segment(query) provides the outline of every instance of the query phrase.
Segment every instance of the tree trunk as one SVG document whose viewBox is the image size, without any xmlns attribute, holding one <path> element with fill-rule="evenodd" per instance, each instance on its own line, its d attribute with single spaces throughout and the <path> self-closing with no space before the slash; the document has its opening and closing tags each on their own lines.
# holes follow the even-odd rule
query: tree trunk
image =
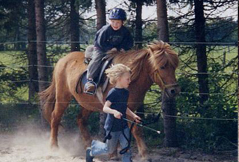
<svg viewBox="0 0 239 162">
<path fill-rule="evenodd" d="M 205 44 L 204 44 L 196 44 L 197 65 L 199 75 L 198 73 L 199 92 L 200 94 L 200 104 L 202 105 L 208 98 L 209 89 L 208 84 L 207 63 L 206 46 Z M 205 23 L 204 10 L 203 1 L 195 0 L 194 0 L 195 6 L 195 11 L 194 9 L 195 15 L 195 30 L 196 42 L 205 42 Z"/>
<path fill-rule="evenodd" d="M 105 0 L 95 0 L 96 7 L 95 5 L 95 7 L 97 15 L 97 31 L 103 27 L 106 23 L 106 11 L 105 7 L 106 5 Z"/>
<path fill-rule="evenodd" d="M 27 53 L 29 68 L 28 66 L 29 73 L 29 77 L 30 81 L 28 87 L 29 85 L 29 100 L 33 99 L 37 91 L 38 93 L 38 84 L 37 80 L 38 80 L 37 63 L 37 59 L 36 44 L 35 39 L 36 41 L 36 29 L 35 10 L 35 6 L 34 1 L 30 0 L 28 0 L 28 39 L 28 48 Z"/>
<path fill-rule="evenodd" d="M 162 107 L 164 119 L 164 134 L 165 132 L 164 145 L 167 147 L 174 147 L 178 146 L 176 130 L 176 118 L 172 117 L 169 116 L 172 115 L 176 115 L 176 104 L 175 99 L 168 99 L 163 91 L 162 98 Z M 167 15 L 167 11 L 166 0 L 157 0 L 157 18 L 158 36 L 159 40 L 161 40 L 165 42 L 169 42 L 168 24 Z"/>
<path fill-rule="evenodd" d="M 157 28 L 158 36 L 159 40 L 161 40 L 165 42 L 169 42 L 169 33 L 168 28 L 167 11 L 166 0 L 157 0 Z"/>
<path fill-rule="evenodd" d="M 71 41 L 71 51 L 78 51 L 80 50 L 79 41 L 79 4 L 78 4 L 79 2 L 75 0 L 71 0 L 70 3 L 71 10 L 70 11 L 70 25 Z"/>
<path fill-rule="evenodd" d="M 46 89 L 47 85 L 47 69 L 46 64 L 47 66 L 46 49 L 46 43 L 45 30 L 44 11 L 44 0 L 35 0 L 35 5 L 36 23 L 36 27 L 37 45 L 37 54 L 38 72 L 38 78 L 39 90 L 40 92 Z M 46 127 L 46 123 L 43 117 L 42 112 L 42 104 L 40 101 L 40 106 L 39 111 L 41 115 L 41 123 L 43 127 Z"/>
<path fill-rule="evenodd" d="M 97 15 L 97 31 L 103 27 L 106 23 L 106 11 L 105 7 L 106 5 L 105 0 L 95 0 L 95 5 L 96 3 L 95 7 Z M 99 113 L 100 122 L 99 129 L 100 129 L 99 133 L 102 138 L 105 134 L 104 127 L 105 120 L 106 118 L 106 114 L 102 112 Z"/>
<path fill-rule="evenodd" d="M 38 67 L 38 72 L 39 86 L 39 90 L 40 92 L 44 90 L 47 86 L 46 82 L 47 80 L 47 71 L 46 64 L 47 66 L 46 49 L 46 43 L 45 30 L 44 11 L 44 0 L 35 0 L 35 5 L 36 21 L 36 25 L 37 43 L 37 49 Z"/>
<path fill-rule="evenodd" d="M 136 3 L 136 15 L 135 26 L 136 24 L 135 36 L 136 48 L 138 49 L 142 48 L 142 24 L 143 26 L 142 17 L 142 6 L 143 4 L 141 0 L 137 0 Z"/>
<path fill-rule="evenodd" d="M 162 98 L 162 105 L 164 128 L 164 132 L 165 136 L 164 141 L 164 145 L 167 147 L 177 147 L 178 145 L 176 130 L 176 118 L 172 116 L 176 116 L 176 103 L 174 98 L 170 99 L 167 98 L 165 94 L 166 93 L 163 93 Z"/>
</svg>

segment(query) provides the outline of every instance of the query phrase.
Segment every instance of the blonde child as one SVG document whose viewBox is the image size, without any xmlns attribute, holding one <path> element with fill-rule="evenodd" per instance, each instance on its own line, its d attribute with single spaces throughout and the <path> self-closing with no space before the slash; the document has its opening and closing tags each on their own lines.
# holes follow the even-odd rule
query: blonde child
<svg viewBox="0 0 239 162">
<path fill-rule="evenodd" d="M 104 129 L 106 130 L 106 134 L 110 134 L 111 139 L 107 139 L 106 143 L 101 142 L 93 140 L 90 148 L 87 149 L 86 154 L 86 162 L 92 162 L 94 157 L 100 155 L 113 153 L 117 146 L 118 141 L 123 149 L 128 146 L 130 131 L 126 120 L 123 120 L 127 115 L 133 118 L 136 122 L 140 122 L 141 118 L 131 111 L 127 106 L 128 99 L 129 95 L 129 91 L 127 89 L 131 81 L 130 79 L 131 75 L 130 68 L 122 64 L 117 64 L 112 67 L 106 70 L 106 76 L 110 79 L 110 83 L 114 85 L 114 87 L 108 93 L 103 109 L 104 112 L 108 114 L 105 122 Z M 131 151 L 129 150 L 122 155 L 122 162 L 131 162 Z"/>
</svg>

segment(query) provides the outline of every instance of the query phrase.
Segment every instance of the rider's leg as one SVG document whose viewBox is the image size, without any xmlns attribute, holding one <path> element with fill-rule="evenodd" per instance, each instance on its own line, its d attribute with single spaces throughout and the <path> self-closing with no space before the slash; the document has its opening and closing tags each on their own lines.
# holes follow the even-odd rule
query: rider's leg
<svg viewBox="0 0 239 162">
<path fill-rule="evenodd" d="M 89 65 L 88 66 L 87 73 L 87 77 L 88 81 L 85 85 L 84 91 L 86 92 L 90 92 L 94 91 L 96 87 L 95 88 L 96 84 L 95 85 L 94 81 L 97 77 L 98 76 L 101 69 L 101 67 L 103 56 L 104 58 L 106 54 L 103 52 L 99 50 L 95 49 L 93 53 L 92 59 Z"/>
<path fill-rule="evenodd" d="M 100 67 L 101 67 L 102 60 L 106 55 L 105 53 L 97 49 L 95 49 L 93 53 L 92 59 L 89 65 L 88 64 L 87 75 L 87 79 L 94 79 L 92 80 L 96 79 L 101 69 Z"/>
</svg>

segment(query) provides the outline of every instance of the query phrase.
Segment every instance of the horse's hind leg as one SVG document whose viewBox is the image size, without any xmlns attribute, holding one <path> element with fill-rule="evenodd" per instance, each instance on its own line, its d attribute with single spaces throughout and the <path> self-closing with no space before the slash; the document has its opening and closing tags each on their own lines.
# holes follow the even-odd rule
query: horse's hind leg
<svg viewBox="0 0 239 162">
<path fill-rule="evenodd" d="M 84 146 L 85 148 L 91 145 L 91 141 L 92 141 L 90 134 L 87 128 L 87 121 L 89 117 L 92 112 L 92 111 L 87 110 L 84 108 L 82 108 L 79 115 L 78 114 L 78 118 L 77 120 L 78 124 L 81 134 L 84 144 Z"/>
<path fill-rule="evenodd" d="M 56 97 L 55 107 L 53 113 L 52 111 L 51 122 L 51 131 L 50 140 L 51 148 L 57 148 L 58 146 L 58 139 L 57 141 L 58 130 L 62 116 L 69 103 L 71 99 L 71 95 L 69 93 L 69 95 L 61 93 L 61 95 L 57 96 Z"/>
</svg>

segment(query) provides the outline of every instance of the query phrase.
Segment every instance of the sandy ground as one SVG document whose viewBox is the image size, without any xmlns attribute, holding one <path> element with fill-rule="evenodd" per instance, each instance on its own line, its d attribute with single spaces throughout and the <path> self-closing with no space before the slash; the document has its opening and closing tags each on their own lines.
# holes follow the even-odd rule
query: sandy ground
<svg viewBox="0 0 239 162">
<path fill-rule="evenodd" d="M 27 126 L 28 127 L 23 127 L 17 132 L 13 133 L 0 133 L 0 162 L 85 162 L 85 151 L 79 138 L 78 134 L 60 133 L 59 140 L 59 150 L 55 151 L 50 150 L 49 145 L 49 133 L 43 132 L 36 128 Z M 152 162 L 197 162 L 201 161 L 208 162 L 217 161 L 230 162 L 237 161 L 236 156 L 232 157 L 226 156 L 222 156 L 224 157 L 206 155 L 198 153 L 190 153 L 177 149 L 167 149 L 156 149 L 150 150 L 150 157 L 152 160 Z M 133 157 L 133 161 L 141 162 L 146 161 L 139 158 L 136 153 L 137 150 L 134 149 Z M 108 157 L 103 156 L 94 159 L 94 162 L 106 162 Z M 114 162 L 112 160 L 108 162 Z"/>
</svg>

